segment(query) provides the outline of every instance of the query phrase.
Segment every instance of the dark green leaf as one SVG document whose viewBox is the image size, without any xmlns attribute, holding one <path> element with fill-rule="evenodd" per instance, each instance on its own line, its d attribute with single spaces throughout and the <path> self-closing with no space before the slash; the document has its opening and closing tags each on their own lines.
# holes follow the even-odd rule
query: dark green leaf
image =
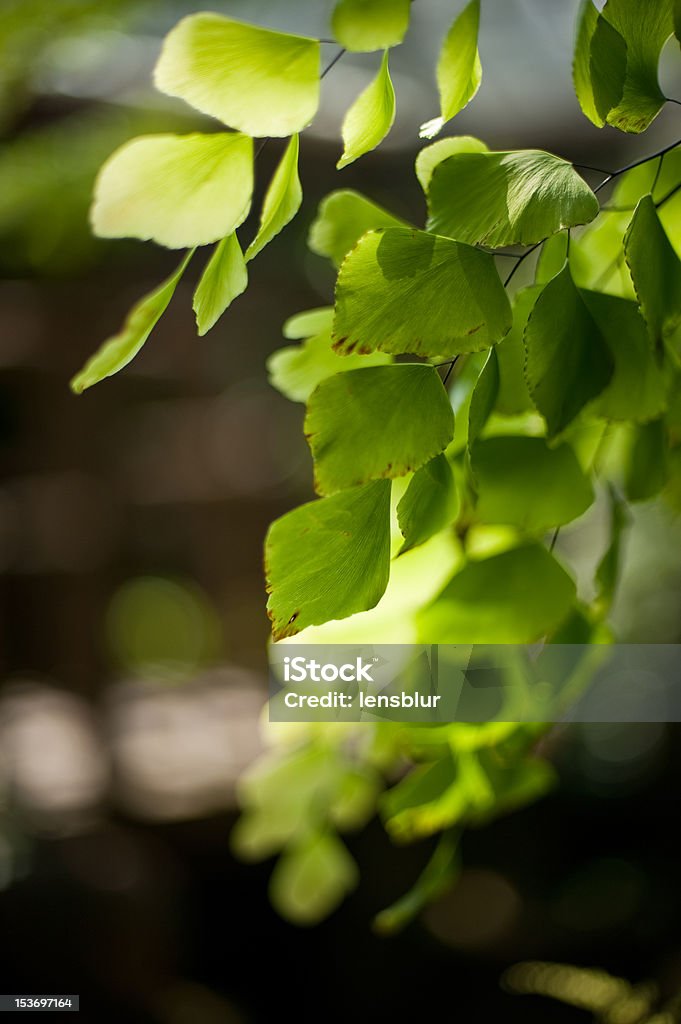
<svg viewBox="0 0 681 1024">
<path fill-rule="evenodd" d="M 469 246 L 415 230 L 394 228 L 365 234 L 341 266 L 337 284 L 334 334 L 337 350 L 343 353 L 380 351 L 435 356 L 443 356 L 486 349 L 504 336 L 511 326 L 511 312 L 509 302 L 494 265 L 493 257 Z"/>
<path fill-rule="evenodd" d="M 516 292 L 513 301 L 513 325 L 511 331 L 496 347 L 499 369 L 499 391 L 496 408 L 499 413 L 512 416 L 526 412 L 533 408 L 524 374 L 525 352 L 523 341 L 523 336 L 528 319 L 542 290 L 542 286 L 533 285 Z"/>
<path fill-rule="evenodd" d="M 526 375 L 533 401 L 546 420 L 550 437 L 559 434 L 571 423 L 585 405 L 603 391 L 612 378 L 614 366 L 612 355 L 605 339 L 571 277 L 568 265 L 545 286 L 534 307 L 527 324 L 524 337 L 527 356 Z"/>
<path fill-rule="evenodd" d="M 546 284 L 562 270 L 568 256 L 568 232 L 562 232 L 550 236 L 542 245 L 535 272 L 535 284 Z"/>
<path fill-rule="evenodd" d="M 326 498 L 308 503 L 286 514 L 271 525 L 266 539 L 265 558 L 269 597 L 268 606 L 275 641 L 295 635 L 307 626 L 347 617 L 375 606 L 385 591 L 389 575 L 390 543 L 390 481 L 382 480 Z"/>
<path fill-rule="evenodd" d="M 495 152 L 461 153 L 448 157 L 434 168 L 428 192 L 430 217 L 428 223 L 429 230 L 472 244 L 501 247 L 517 243 L 531 245 L 562 229 L 591 221 L 598 215 L 599 205 L 596 196 L 570 163 L 543 151 L 528 150 L 513 152 Z"/>
<path fill-rule="evenodd" d="M 397 507 L 398 523 L 405 540 L 400 552 L 401 554 L 423 543 L 456 520 L 459 509 L 459 498 L 452 470 L 445 456 L 440 454 L 421 467 L 414 475 Z"/>
<path fill-rule="evenodd" d="M 435 368 L 424 364 L 397 364 L 351 370 L 331 377 L 321 382 L 308 401 L 305 431 L 315 462 L 315 482 L 318 493 L 329 494 L 378 478 L 395 478 L 415 470 L 444 449 L 453 437 L 454 415 L 446 393 Z"/>
<path fill-rule="evenodd" d="M 661 224 L 651 196 L 647 195 L 642 198 L 638 204 L 624 241 L 626 261 L 632 276 L 640 306 L 658 351 L 662 349 L 662 342 L 673 333 L 681 322 L 681 263 Z"/>
<path fill-rule="evenodd" d="M 490 352 L 472 393 L 469 412 L 468 439 L 468 445 L 472 446 L 482 431 L 494 409 L 499 393 L 500 375 L 496 349 L 493 348 Z"/>
<path fill-rule="evenodd" d="M 668 477 L 668 441 L 665 420 L 659 419 L 634 428 L 628 455 L 625 474 L 625 494 L 629 501 L 645 501 L 655 496 L 666 484 Z"/>
<path fill-rule="evenodd" d="M 469 561 L 453 578 L 437 598 L 418 615 L 419 630 L 422 642 L 462 644 L 489 643 L 532 643 L 554 630 L 568 614 L 575 596 L 575 585 L 568 575 L 544 547 L 537 544 L 528 544 L 481 560 Z"/>
<path fill-rule="evenodd" d="M 621 550 L 622 533 L 631 521 L 626 504 L 617 493 L 611 484 L 608 489 L 610 506 L 610 539 L 609 544 L 596 570 L 596 581 L 598 588 L 598 594 L 595 602 L 599 615 L 607 614 L 612 604 L 620 572 Z"/>
<path fill-rule="evenodd" d="M 471 463 L 478 493 L 476 516 L 481 522 L 513 525 L 526 532 L 542 532 L 571 521 L 581 515 L 593 501 L 593 492 L 590 482 L 583 472 L 571 447 L 565 444 L 550 448 L 543 438 L 500 436 L 477 441 L 471 451 Z"/>
</svg>

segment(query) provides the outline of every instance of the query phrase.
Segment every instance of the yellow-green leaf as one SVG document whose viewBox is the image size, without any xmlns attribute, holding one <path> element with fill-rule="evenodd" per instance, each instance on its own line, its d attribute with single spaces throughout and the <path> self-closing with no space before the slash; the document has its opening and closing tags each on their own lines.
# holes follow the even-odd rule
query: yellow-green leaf
<svg viewBox="0 0 681 1024">
<path fill-rule="evenodd" d="M 378 146 L 389 132 L 395 120 L 395 95 L 389 71 L 388 60 L 388 51 L 385 50 L 378 74 L 352 105 L 345 116 L 342 128 L 344 151 L 336 167 L 341 169 Z"/>
<path fill-rule="evenodd" d="M 409 24 L 410 0 L 339 0 L 333 12 L 332 27 L 334 35 L 340 45 L 351 51 L 368 52 L 401 44 Z"/>
<path fill-rule="evenodd" d="M 294 218 L 301 206 L 303 195 L 298 172 L 299 142 L 298 135 L 293 135 L 272 179 L 264 200 L 258 234 L 246 251 L 246 260 L 250 261 Z"/>
<path fill-rule="evenodd" d="M 478 49 L 478 38 L 480 14 L 480 0 L 471 0 L 452 25 L 445 39 L 437 65 L 437 80 L 440 97 L 440 116 L 424 124 L 420 132 L 421 137 L 432 138 L 440 131 L 442 127 L 468 104 L 478 91 L 482 77 L 482 71 Z"/>
<path fill-rule="evenodd" d="M 248 274 L 243 255 L 236 233 L 232 233 L 219 243 L 205 269 L 194 294 L 193 308 L 195 312 L 199 336 L 203 336 L 214 326 L 233 300 L 245 291 L 248 283 Z"/>
</svg>

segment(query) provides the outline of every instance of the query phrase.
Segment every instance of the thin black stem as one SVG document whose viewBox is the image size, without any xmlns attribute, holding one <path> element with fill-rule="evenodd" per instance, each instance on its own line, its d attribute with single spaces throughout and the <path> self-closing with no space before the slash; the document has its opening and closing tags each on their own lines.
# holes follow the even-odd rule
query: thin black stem
<svg viewBox="0 0 681 1024">
<path fill-rule="evenodd" d="M 561 530 L 559 525 L 554 531 L 550 544 L 549 549 L 550 552 L 553 552 Z"/>
<path fill-rule="evenodd" d="M 573 162 L 574 167 L 582 170 L 586 170 L 606 175 L 614 173 L 609 170 L 597 167 L 587 164 L 577 162 Z"/>
<path fill-rule="evenodd" d="M 658 164 L 650 191 L 651 196 L 655 197 L 654 196 L 655 189 L 658 185 L 664 161 L 665 154 L 661 154 L 658 160 Z"/>
<path fill-rule="evenodd" d="M 675 99 L 677 98 L 666 97 L 666 102 L 681 106 L 681 100 Z"/>
<path fill-rule="evenodd" d="M 620 176 L 628 171 L 640 166 L 658 157 L 661 157 L 681 145 L 681 140 L 677 140 L 658 151 L 645 157 L 636 160 L 609 174 L 599 185 L 594 188 L 594 193 L 597 193 L 614 179 Z"/>
<path fill-rule="evenodd" d="M 320 76 L 320 80 L 323 80 L 335 66 L 339 62 L 346 52 L 345 48 L 339 49 L 339 51 L 322 72 Z"/>
<path fill-rule="evenodd" d="M 680 182 L 670 190 L 659 200 L 655 204 L 656 208 L 658 209 L 665 203 L 681 190 L 681 182 Z"/>
<path fill-rule="evenodd" d="M 542 240 L 535 244 L 523 254 L 517 258 L 517 263 L 512 269 L 504 282 L 504 287 L 507 287 L 517 271 L 526 258 L 534 252 L 538 247 L 542 245 L 545 240 Z"/>
<path fill-rule="evenodd" d="M 449 367 L 444 377 L 442 382 L 445 387 L 448 380 L 459 358 L 459 354 L 450 361 Z"/>
</svg>

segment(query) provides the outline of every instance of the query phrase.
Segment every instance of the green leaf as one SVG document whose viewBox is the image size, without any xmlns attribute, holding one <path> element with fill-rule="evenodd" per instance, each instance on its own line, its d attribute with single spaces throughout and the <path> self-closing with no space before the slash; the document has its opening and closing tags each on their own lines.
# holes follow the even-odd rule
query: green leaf
<svg viewBox="0 0 681 1024">
<path fill-rule="evenodd" d="M 332 348 L 331 327 L 333 309 L 312 311 L 305 322 L 305 313 L 287 322 L 284 329 L 299 331 L 306 327 L 306 333 L 297 335 L 306 339 L 302 345 L 286 347 L 277 351 L 270 356 L 267 362 L 270 383 L 290 400 L 298 402 L 305 402 L 321 381 L 336 374 L 357 368 L 386 365 L 391 361 L 391 357 L 382 353 L 360 356 L 339 356 Z M 312 330 L 312 337 L 305 337 Z"/>
<path fill-rule="evenodd" d="M 543 290 L 542 286 L 534 285 L 517 291 L 513 299 L 513 326 L 508 335 L 495 347 L 499 366 L 499 392 L 496 405 L 496 411 L 504 415 L 512 416 L 522 414 L 533 408 L 524 373 L 525 351 L 523 341 L 523 335 L 530 315 L 539 296 Z M 559 238 L 563 236 L 553 236 Z"/>
<path fill-rule="evenodd" d="M 244 221 L 249 211 L 253 188 L 253 148 L 251 139 L 241 134 L 223 132 L 209 135 L 195 133 L 182 136 L 163 134 L 138 137 L 119 148 L 104 164 L 97 179 L 91 217 L 93 229 L 98 236 L 110 238 L 129 237 L 155 241 L 169 248 L 186 248 L 213 243 L 230 234 Z"/>
<path fill-rule="evenodd" d="M 543 438 L 531 437 L 500 436 L 477 441 L 471 450 L 471 463 L 477 489 L 476 518 L 483 523 L 512 525 L 526 532 L 541 532 L 569 522 L 583 514 L 593 501 L 593 491 L 590 482 L 583 472 L 572 448 L 564 443 L 551 449 Z"/>
<path fill-rule="evenodd" d="M 356 369 L 333 376 L 321 382 L 308 401 L 305 430 L 315 463 L 315 487 L 320 494 L 329 494 L 379 478 L 395 478 L 415 470 L 444 449 L 454 436 L 454 414 L 436 369 L 424 364 L 395 364 L 386 366 Z"/>
<path fill-rule="evenodd" d="M 341 46 L 350 51 L 365 52 L 377 50 L 399 45 L 403 40 L 409 24 L 410 0 L 339 0 L 333 12 L 332 23 L 333 34 Z"/>
<path fill-rule="evenodd" d="M 460 153 L 472 153 L 487 152 L 488 148 L 485 143 L 471 136 L 456 136 L 441 139 L 423 148 L 416 157 L 415 168 L 416 174 L 423 190 L 427 194 L 434 169 L 448 157 Z"/>
<path fill-rule="evenodd" d="M 374 920 L 374 928 L 380 935 L 392 935 L 399 931 L 417 916 L 419 912 L 453 886 L 460 872 L 460 861 L 458 853 L 459 830 L 450 829 L 444 832 L 439 841 L 433 854 L 413 887 L 393 904 L 378 914 Z"/>
<path fill-rule="evenodd" d="M 307 626 L 342 618 L 375 607 L 385 590 L 389 575 L 390 543 L 390 481 L 382 480 L 323 499 L 308 503 L 284 515 L 270 526 L 265 544 L 265 560 L 269 597 L 268 606 L 275 641 L 295 635 Z"/>
<path fill-rule="evenodd" d="M 479 376 L 472 394 L 469 411 L 468 444 L 472 445 L 482 431 L 494 409 L 498 396 L 500 383 L 499 366 L 496 350 L 492 349 Z"/>
<path fill-rule="evenodd" d="M 312 925 L 327 916 L 356 885 L 358 880 L 357 866 L 344 845 L 336 836 L 326 832 L 313 835 L 287 849 L 277 862 L 271 878 L 269 892 L 273 905 L 283 916 L 299 925 Z"/>
<path fill-rule="evenodd" d="M 658 65 L 662 48 L 674 29 L 673 8 L 674 0 L 658 0 L 650 4 L 643 4 L 638 0 L 608 0 L 601 13 L 587 0 L 582 8 L 573 69 L 576 92 L 584 113 L 595 124 L 600 127 L 607 123 L 623 131 L 637 133 L 645 130 L 663 107 L 665 99 L 658 82 Z"/>
<path fill-rule="evenodd" d="M 446 122 L 450 120 L 471 101 L 479 89 L 482 77 L 482 70 L 478 50 L 478 38 L 480 14 L 480 0 L 470 0 L 449 30 L 442 47 L 437 66 L 437 81 L 440 98 L 440 116 L 422 125 L 420 133 L 421 137 L 432 138 L 439 132 Z"/>
<path fill-rule="evenodd" d="M 510 305 L 491 256 L 472 247 L 416 230 L 394 228 L 365 234 L 343 263 L 337 280 L 335 317 L 333 332 L 337 350 L 342 353 L 380 351 L 428 356 L 445 356 L 488 348 L 507 333 L 511 325 Z"/>
<path fill-rule="evenodd" d="M 248 283 L 248 274 L 243 255 L 236 233 L 232 233 L 219 243 L 207 265 L 195 291 L 193 304 L 199 336 L 204 336 L 217 322 L 233 300 L 245 291 Z"/>
<path fill-rule="evenodd" d="M 183 99 L 197 109 L 250 136 L 286 137 L 302 130 L 311 122 L 318 108 L 320 48 L 318 40 L 268 30 L 210 13 L 199 13 L 183 18 L 166 37 L 154 75 L 155 84 L 163 93 Z"/>
<path fill-rule="evenodd" d="M 664 341 L 674 332 L 681 322 L 681 263 L 660 222 L 652 197 L 646 194 L 639 202 L 624 240 L 625 257 L 633 280 L 640 307 L 658 351 L 662 349 Z"/>
<path fill-rule="evenodd" d="M 404 222 L 355 191 L 349 190 L 338 190 L 328 195 L 321 203 L 315 220 L 311 226 L 308 242 L 310 250 L 319 255 L 330 258 L 338 267 L 363 235 L 372 230 L 391 227 L 404 227 Z"/>
<path fill-rule="evenodd" d="M 600 616 L 606 615 L 612 605 L 620 572 L 622 534 L 630 522 L 631 518 L 626 505 L 610 484 L 608 490 L 610 509 L 610 542 L 597 568 L 595 577 L 598 588 L 598 592 L 595 602 L 597 611 Z"/>
<path fill-rule="evenodd" d="M 541 248 L 535 271 L 535 284 L 546 284 L 562 270 L 568 255 L 568 235 L 565 231 L 548 237 Z"/>
<path fill-rule="evenodd" d="M 425 542 L 455 521 L 459 512 L 459 498 L 452 470 L 445 456 L 441 453 L 421 467 L 414 475 L 397 507 L 398 524 L 405 539 L 400 552 L 402 554 Z"/>
<path fill-rule="evenodd" d="M 324 332 L 330 332 L 333 321 L 333 307 L 326 306 L 300 312 L 287 319 L 283 326 L 282 331 L 284 338 L 291 340 L 298 340 L 308 338 Z"/>
<path fill-rule="evenodd" d="M 632 420 L 644 422 L 658 417 L 666 407 L 668 386 L 664 370 L 655 354 L 646 326 L 635 303 L 615 296 L 583 290 L 581 295 L 610 348 L 614 361 L 614 374 L 609 384 L 596 400 L 593 409 L 597 415 L 609 420 Z"/>
<path fill-rule="evenodd" d="M 249 246 L 246 253 L 246 260 L 250 261 L 294 218 L 301 206 L 303 195 L 298 173 L 299 139 L 295 134 L 291 139 L 272 179 L 264 200 L 258 233 L 255 239 Z"/>
<path fill-rule="evenodd" d="M 141 349 L 158 321 L 168 306 L 178 283 L 194 252 L 187 255 L 175 272 L 153 291 L 142 298 L 130 311 L 120 332 L 105 342 L 71 381 L 71 389 L 78 394 L 109 376 L 113 375 L 128 364 Z"/>
<path fill-rule="evenodd" d="M 634 428 L 627 460 L 625 474 L 625 494 L 629 501 L 645 501 L 655 496 L 665 485 L 669 477 L 668 454 L 668 439 L 666 425 L 663 419 L 658 419 Z"/>
<path fill-rule="evenodd" d="M 395 841 L 408 842 L 425 835 L 429 835 L 450 826 L 462 817 L 467 805 L 465 792 L 457 783 L 457 766 L 450 754 L 431 763 L 416 766 L 395 786 L 382 795 L 379 806 L 388 832 Z"/>
<path fill-rule="evenodd" d="M 438 597 L 418 615 L 421 642 L 453 643 L 531 643 L 555 629 L 568 614 L 575 596 L 575 583 L 542 545 L 532 543 L 481 560 L 469 561 L 453 578 Z"/>
<path fill-rule="evenodd" d="M 534 307 L 527 324 L 524 337 L 527 357 L 526 366 L 526 379 L 535 404 L 546 420 L 550 437 L 554 437 L 565 429 L 589 401 L 605 390 L 613 375 L 614 364 L 610 350 L 603 335 L 571 277 L 570 269 L 567 264 L 564 269 L 545 286 Z"/>
<path fill-rule="evenodd" d="M 429 230 L 472 244 L 482 244 L 495 248 L 515 244 L 531 245 L 558 231 L 593 220 L 600 210 L 596 196 L 570 163 L 543 151 L 527 150 L 514 152 L 459 153 L 444 160 L 434 170 L 428 193 L 430 217 L 428 223 Z"/>
<path fill-rule="evenodd" d="M 372 82 L 359 96 L 347 112 L 342 125 L 342 134 L 344 146 L 343 154 L 337 164 L 338 170 L 343 168 L 378 146 L 390 131 L 395 119 L 395 95 L 389 71 L 388 60 L 388 50 L 383 55 L 379 72 Z"/>
</svg>

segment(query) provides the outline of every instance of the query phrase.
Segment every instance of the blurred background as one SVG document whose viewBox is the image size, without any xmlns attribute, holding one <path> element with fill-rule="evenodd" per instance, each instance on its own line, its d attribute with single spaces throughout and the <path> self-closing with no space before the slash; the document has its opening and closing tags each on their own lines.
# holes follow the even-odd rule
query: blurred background
<svg viewBox="0 0 681 1024">
<path fill-rule="evenodd" d="M 354 187 L 418 224 L 426 211 L 412 168 L 420 124 L 438 111 L 432 75 L 440 39 L 461 5 L 450 0 L 416 0 L 408 42 L 391 59 L 400 115 L 385 146 L 340 174 L 335 171 L 342 114 L 370 76 L 377 57 L 347 56 L 324 81 L 322 110 L 302 141 L 303 212 L 254 264 L 249 288 L 206 339 L 196 338 L 191 309 L 192 267 L 144 351 L 123 373 L 76 399 L 67 382 L 98 344 L 117 329 L 130 305 L 176 265 L 174 255 L 136 242 L 105 243 L 90 237 L 87 214 L 94 175 L 103 159 L 124 140 L 142 132 L 201 128 L 199 116 L 152 91 L 151 72 L 164 34 L 179 17 L 204 5 L 163 0 L 0 0 L 0 842 L 0 992 L 81 994 L 84 1020 L 201 1024 L 269 1022 L 284 1010 L 301 1021 L 430 1018 L 445 999 L 455 1012 L 484 1020 L 577 1021 L 579 1012 L 502 992 L 498 979 L 505 966 L 528 957 L 596 964 L 635 979 L 655 978 L 668 994 L 681 987 L 681 888 L 673 832 L 681 757 L 677 726 L 594 726 L 554 733 L 549 748 L 564 784 L 554 797 L 464 840 L 465 871 L 460 886 L 397 939 L 379 939 L 369 929 L 372 915 L 409 887 L 430 850 L 393 848 L 377 824 L 350 841 L 363 875 L 358 893 L 326 923 L 310 932 L 279 921 L 267 903 L 268 864 L 258 868 L 237 863 L 228 849 L 236 778 L 261 750 L 267 636 L 261 550 L 268 522 L 312 494 L 310 460 L 302 432 L 302 408 L 288 403 L 267 385 L 265 357 L 283 344 L 280 325 L 292 313 L 330 301 L 334 277 L 324 262 L 306 252 L 306 233 L 320 198 L 335 187 Z M 644 139 L 594 129 L 580 113 L 570 82 L 571 48 L 578 0 L 484 0 L 481 45 L 484 79 L 480 95 L 449 130 L 478 135 L 494 148 L 545 147 L 571 159 L 612 169 L 679 136 L 679 107 L 666 109 Z M 621 639 L 681 641 L 681 530 L 665 505 L 639 507 L 627 550 L 626 593 L 615 611 Z M 216 0 L 211 9 L 284 30 L 328 37 L 331 0 Z M 578 562 L 600 543 L 599 522 L 589 520 L 561 537 L 566 556 Z M 273 141 L 257 161 L 261 195 L 282 149 Z M 681 98 L 681 85 L 665 62 L 662 74 L 670 94 Z"/>
</svg>

